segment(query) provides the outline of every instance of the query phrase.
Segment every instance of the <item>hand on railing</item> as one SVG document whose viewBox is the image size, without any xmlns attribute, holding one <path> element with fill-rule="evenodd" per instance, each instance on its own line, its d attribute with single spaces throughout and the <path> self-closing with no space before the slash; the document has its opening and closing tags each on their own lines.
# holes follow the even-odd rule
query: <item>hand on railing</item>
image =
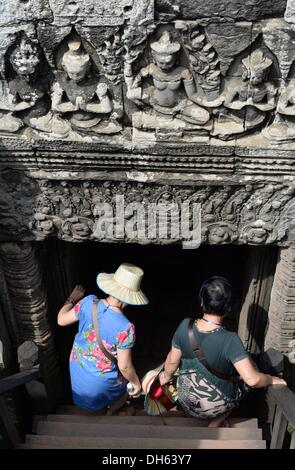
<svg viewBox="0 0 295 470">
<path fill-rule="evenodd" d="M 283 385 L 287 386 L 287 382 L 283 379 L 279 377 L 274 376 L 270 376 L 272 381 L 271 384 L 272 385 Z"/>
</svg>

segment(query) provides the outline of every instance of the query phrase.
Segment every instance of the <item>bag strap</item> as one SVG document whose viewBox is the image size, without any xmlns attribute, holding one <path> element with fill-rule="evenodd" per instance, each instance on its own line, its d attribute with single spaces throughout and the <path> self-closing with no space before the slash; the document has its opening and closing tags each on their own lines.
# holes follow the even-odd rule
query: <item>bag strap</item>
<svg viewBox="0 0 295 470">
<path fill-rule="evenodd" d="M 235 383 L 239 381 L 240 379 L 239 377 L 235 376 L 230 376 L 222 373 L 218 371 L 210 366 L 209 365 L 202 351 L 198 345 L 193 329 L 194 321 L 193 319 L 190 319 L 188 326 L 188 337 L 194 353 L 197 358 L 207 369 L 210 372 L 219 378 Z"/>
<path fill-rule="evenodd" d="M 97 308 L 98 306 L 98 299 L 94 299 L 93 301 L 92 308 L 92 316 L 95 333 L 96 335 L 97 341 L 101 350 L 104 354 L 113 364 L 117 365 L 117 360 L 114 355 L 111 354 L 105 347 L 102 341 L 99 333 L 98 312 Z"/>
</svg>

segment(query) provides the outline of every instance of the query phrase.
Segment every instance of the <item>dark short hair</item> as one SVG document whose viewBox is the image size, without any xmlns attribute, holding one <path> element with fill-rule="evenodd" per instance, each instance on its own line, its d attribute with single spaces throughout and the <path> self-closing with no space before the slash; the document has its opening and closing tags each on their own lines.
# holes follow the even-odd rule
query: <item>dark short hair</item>
<svg viewBox="0 0 295 470">
<path fill-rule="evenodd" d="M 199 294 L 199 299 L 203 313 L 209 313 L 221 316 L 223 316 L 230 311 L 231 301 L 231 285 L 229 281 L 223 277 L 217 276 L 213 276 L 204 282 L 200 289 Z"/>
</svg>

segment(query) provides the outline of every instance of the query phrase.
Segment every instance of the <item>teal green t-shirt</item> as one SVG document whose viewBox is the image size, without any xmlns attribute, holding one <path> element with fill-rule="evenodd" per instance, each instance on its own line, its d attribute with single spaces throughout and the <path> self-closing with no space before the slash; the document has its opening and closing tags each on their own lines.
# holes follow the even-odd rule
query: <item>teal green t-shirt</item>
<svg viewBox="0 0 295 470">
<path fill-rule="evenodd" d="M 209 365 L 221 373 L 232 376 L 237 374 L 233 364 L 249 356 L 245 349 L 241 340 L 236 333 L 228 331 L 223 327 L 218 328 L 214 330 L 206 332 L 200 331 L 194 323 L 193 329 L 197 343 L 204 355 Z M 182 356 L 180 367 L 180 373 L 188 369 L 197 369 L 202 371 L 204 375 L 228 397 L 233 399 L 236 397 L 238 385 L 226 380 L 220 379 L 206 369 L 198 360 L 195 355 L 189 340 L 188 331 L 188 324 L 190 319 L 186 318 L 181 322 L 174 335 L 172 341 L 172 345 L 176 348 L 181 350 Z"/>
</svg>

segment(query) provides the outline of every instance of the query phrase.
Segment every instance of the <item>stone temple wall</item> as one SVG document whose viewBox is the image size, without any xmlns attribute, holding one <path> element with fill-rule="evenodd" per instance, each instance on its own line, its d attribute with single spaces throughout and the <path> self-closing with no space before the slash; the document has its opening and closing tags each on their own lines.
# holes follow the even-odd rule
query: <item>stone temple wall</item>
<svg viewBox="0 0 295 470">
<path fill-rule="evenodd" d="M 25 139 L 117 143 L 128 151 L 138 146 L 152 147 L 158 142 L 180 142 L 221 144 L 226 141 L 243 146 L 272 147 L 293 145 L 295 137 L 294 122 L 294 68 L 295 33 L 292 22 L 292 2 L 288 3 L 285 20 L 286 1 L 234 0 L 227 2 L 182 0 L 178 2 L 167 0 L 113 0 L 109 2 L 52 0 L 14 0 L 0 3 L 0 70 L 2 78 L 0 85 L 0 131 L 2 135 L 18 136 Z"/>
<path fill-rule="evenodd" d="M 0 242 L 28 242 L 54 238 L 75 242 L 88 240 L 126 243 L 137 241 L 127 236 L 110 237 L 108 230 L 98 238 L 96 228 L 100 217 L 99 204 L 106 201 L 115 207 L 117 194 L 124 195 L 128 203 L 169 203 L 195 202 L 202 205 L 202 243 L 223 244 L 280 245 L 283 254 L 279 261 L 272 296 L 273 302 L 278 299 L 289 308 L 276 313 L 276 304 L 272 304 L 267 344 L 280 347 L 294 363 L 294 337 L 292 289 L 294 263 L 287 260 L 294 249 L 295 223 L 294 184 L 295 118 L 295 0 L 178 0 L 110 0 L 103 2 L 95 0 L 0 0 Z M 287 287 L 279 292 L 282 274 L 288 273 Z M 146 243 L 160 243 L 157 238 L 142 241 Z"/>
<path fill-rule="evenodd" d="M 295 103 L 294 99 L 295 51 L 294 7 L 292 1 L 233 0 L 228 2 L 183 0 L 178 2 L 167 0 L 113 0 L 109 2 L 53 0 L 14 0 L 0 3 L 0 198 L 0 241 L 41 240 L 51 236 L 70 241 L 103 240 L 95 235 L 97 202 L 105 200 L 113 204 L 115 195 L 124 193 L 131 204 L 145 198 L 149 203 L 194 201 L 202 205 L 203 243 L 238 243 L 291 245 L 294 239 L 293 205 L 294 195 Z"/>
</svg>

